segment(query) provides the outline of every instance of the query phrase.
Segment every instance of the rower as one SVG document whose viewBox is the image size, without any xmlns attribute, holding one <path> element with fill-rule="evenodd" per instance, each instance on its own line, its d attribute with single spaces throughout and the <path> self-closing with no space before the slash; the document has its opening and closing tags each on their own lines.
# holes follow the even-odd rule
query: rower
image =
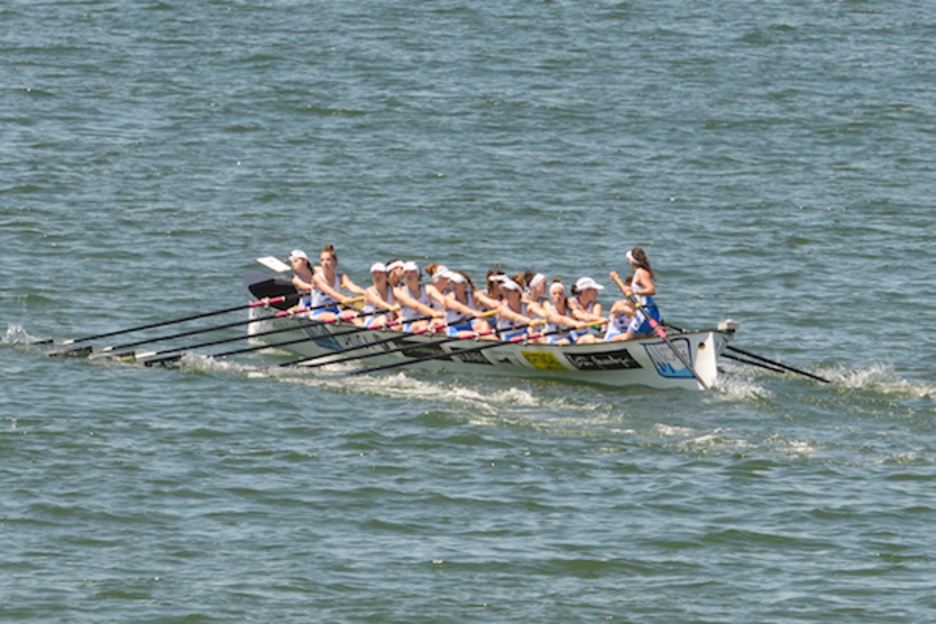
<svg viewBox="0 0 936 624">
<path fill-rule="evenodd" d="M 348 299 L 339 289 L 344 288 L 357 295 L 365 295 L 365 290 L 358 286 L 344 274 L 337 273 L 338 258 L 333 245 L 328 244 L 319 255 L 321 268 L 313 277 L 313 288 L 311 292 L 311 305 L 310 318 L 326 322 L 332 322 L 338 318 L 340 312 L 339 305 L 346 305 L 350 303 Z M 347 320 L 356 316 L 357 312 L 348 310 L 341 314 L 342 320 Z"/>
<path fill-rule="evenodd" d="M 428 319 L 417 320 L 413 320 L 424 315 L 435 318 L 442 317 L 442 313 L 430 307 L 428 295 L 424 287 L 420 282 L 421 273 L 418 264 L 412 261 L 403 263 L 402 272 L 403 281 L 394 291 L 395 298 L 401 307 L 400 314 L 401 320 L 404 324 L 402 329 L 409 332 L 425 330 L 428 326 Z"/>
<path fill-rule="evenodd" d="M 498 309 L 497 318 L 497 328 L 501 340 L 510 340 L 520 336 L 528 335 L 529 326 L 533 323 L 533 319 L 528 315 L 527 304 L 522 301 L 522 287 L 512 279 L 508 279 L 501 282 L 501 289 L 505 298 Z"/>
<path fill-rule="evenodd" d="M 607 322 L 607 319 L 602 316 L 602 305 L 597 300 L 598 291 L 605 288 L 590 277 L 581 277 L 573 286 L 572 292 L 573 296 L 569 301 L 571 312 L 570 316 L 575 319 L 586 323 Z M 597 338 L 586 329 L 573 331 L 570 336 L 576 344 L 584 344 L 598 342 Z"/>
</svg>

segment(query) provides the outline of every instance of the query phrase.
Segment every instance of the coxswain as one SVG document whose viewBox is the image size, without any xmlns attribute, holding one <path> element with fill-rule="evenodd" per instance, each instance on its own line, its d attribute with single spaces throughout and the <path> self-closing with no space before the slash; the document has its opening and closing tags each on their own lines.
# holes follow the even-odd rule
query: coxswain
<svg viewBox="0 0 936 624">
<path fill-rule="evenodd" d="M 649 319 L 653 319 L 656 323 L 660 323 L 661 317 L 659 310 L 655 302 L 656 289 L 655 284 L 656 275 L 643 249 L 636 247 L 626 253 L 626 258 L 634 272 L 629 285 L 626 284 L 622 291 L 626 297 L 631 298 L 634 303 L 635 312 L 631 321 L 621 340 L 627 340 L 654 332 Z M 618 277 L 617 272 L 612 272 L 608 274 L 616 282 Z"/>
</svg>

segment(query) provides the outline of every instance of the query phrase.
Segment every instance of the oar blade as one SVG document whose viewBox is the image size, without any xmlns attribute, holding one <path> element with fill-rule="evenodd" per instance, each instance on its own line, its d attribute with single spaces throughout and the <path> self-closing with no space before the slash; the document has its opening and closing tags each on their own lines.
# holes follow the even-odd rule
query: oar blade
<svg viewBox="0 0 936 624">
<path fill-rule="evenodd" d="M 278 273 L 285 273 L 291 270 L 291 267 L 273 256 L 266 256 L 264 257 L 257 258 L 257 262 L 266 267 Z"/>
<path fill-rule="evenodd" d="M 69 349 L 61 349 L 50 351 L 45 354 L 49 357 L 89 357 L 93 351 L 93 347 L 89 345 L 85 346 Z"/>
</svg>

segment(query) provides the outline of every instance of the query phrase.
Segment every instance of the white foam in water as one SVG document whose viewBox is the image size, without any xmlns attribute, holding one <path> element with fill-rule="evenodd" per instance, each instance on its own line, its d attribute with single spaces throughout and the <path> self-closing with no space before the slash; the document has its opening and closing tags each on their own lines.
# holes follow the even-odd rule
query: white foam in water
<svg viewBox="0 0 936 624">
<path fill-rule="evenodd" d="M 212 357 L 191 352 L 186 352 L 179 361 L 179 365 L 185 368 L 195 370 L 208 372 L 219 371 L 245 374 L 249 376 L 257 376 L 262 377 L 267 375 L 262 371 L 260 371 L 254 366 L 249 366 L 232 360 L 216 359 Z"/>
<path fill-rule="evenodd" d="M 923 383 L 913 384 L 899 377 L 890 365 L 882 363 L 874 363 L 867 368 L 852 370 L 843 369 L 831 372 L 827 376 L 835 385 L 846 388 L 868 390 L 899 398 L 936 398 L 936 385 Z"/>
<path fill-rule="evenodd" d="M 742 400 L 760 399 L 771 398 L 774 393 L 755 382 L 753 378 L 730 373 L 719 376 L 713 389 L 729 399 Z"/>
<path fill-rule="evenodd" d="M 2 344 L 31 344 L 39 341 L 40 339 L 30 335 L 21 325 L 8 325 L 6 332 L 2 340 Z"/>
</svg>

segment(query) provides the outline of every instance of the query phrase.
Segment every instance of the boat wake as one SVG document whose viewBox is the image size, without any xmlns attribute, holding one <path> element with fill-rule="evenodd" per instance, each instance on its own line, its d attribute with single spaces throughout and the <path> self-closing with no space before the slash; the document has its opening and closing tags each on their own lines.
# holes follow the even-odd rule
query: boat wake
<svg viewBox="0 0 936 624">
<path fill-rule="evenodd" d="M 403 372 L 390 375 L 350 377 L 346 373 L 359 369 L 351 364 L 333 365 L 314 369 L 299 367 L 260 367 L 239 362 L 216 359 L 209 356 L 186 352 L 178 364 L 189 370 L 205 372 L 223 372 L 243 375 L 251 379 L 271 378 L 286 383 L 294 383 L 344 393 L 367 394 L 380 397 L 431 402 L 442 401 L 492 415 L 500 413 L 505 407 L 518 408 L 543 408 L 542 401 L 528 390 L 512 387 L 491 393 L 478 389 L 467 387 L 451 381 L 425 381 L 410 376 Z"/>
</svg>

